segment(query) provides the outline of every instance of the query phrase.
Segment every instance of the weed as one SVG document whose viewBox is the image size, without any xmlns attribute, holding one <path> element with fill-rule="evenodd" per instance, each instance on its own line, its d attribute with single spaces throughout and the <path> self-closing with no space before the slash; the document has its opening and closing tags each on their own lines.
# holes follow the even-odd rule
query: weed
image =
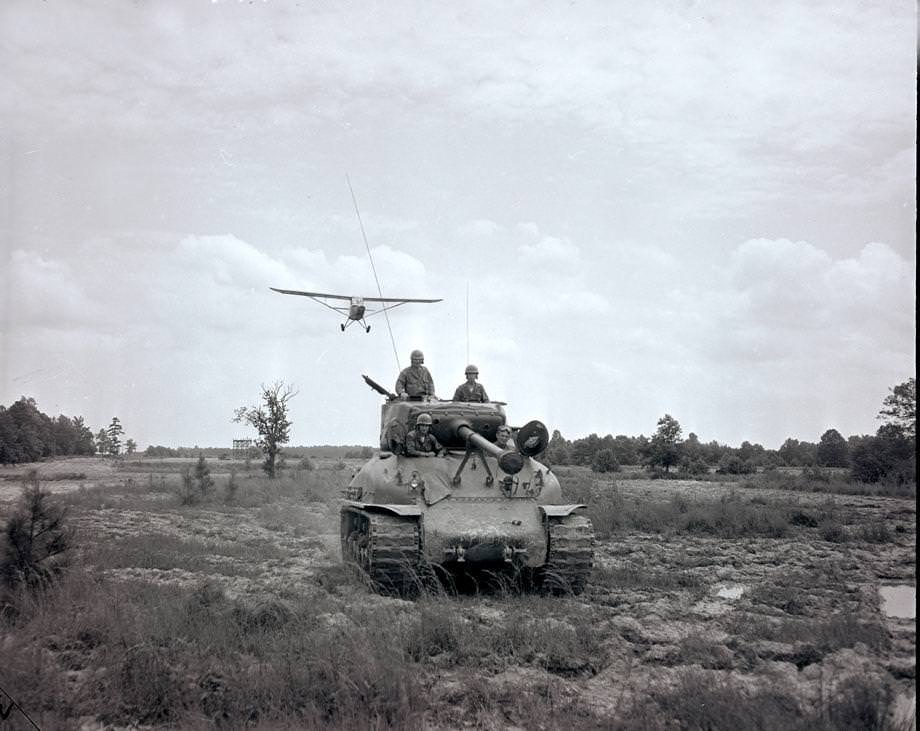
<svg viewBox="0 0 920 731">
<path fill-rule="evenodd" d="M 859 526 L 856 530 L 855 535 L 857 539 L 871 543 L 888 543 L 895 540 L 894 536 L 885 522 L 877 521 L 868 524 Z"/>
</svg>

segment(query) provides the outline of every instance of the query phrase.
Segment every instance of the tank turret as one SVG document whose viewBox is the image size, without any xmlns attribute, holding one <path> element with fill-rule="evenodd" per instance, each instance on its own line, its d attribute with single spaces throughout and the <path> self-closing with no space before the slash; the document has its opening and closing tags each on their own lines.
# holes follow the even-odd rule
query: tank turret
<svg viewBox="0 0 920 731">
<path fill-rule="evenodd" d="M 505 568 L 530 574 L 535 584 L 552 591 L 579 593 L 584 589 L 593 561 L 593 529 L 580 504 L 563 504 L 558 478 L 535 458 L 548 446 L 548 429 L 536 420 L 516 430 L 514 450 L 496 445 L 497 428 L 507 425 L 503 402 L 403 401 L 364 375 L 365 382 L 387 398 L 381 409 L 380 451 L 357 472 L 348 487 L 340 518 L 343 560 L 357 565 L 380 589 L 404 592 L 418 586 L 420 579 L 433 569 L 473 571 L 478 568 Z M 406 441 L 421 415 L 442 448 L 438 455 L 407 456 Z"/>
</svg>

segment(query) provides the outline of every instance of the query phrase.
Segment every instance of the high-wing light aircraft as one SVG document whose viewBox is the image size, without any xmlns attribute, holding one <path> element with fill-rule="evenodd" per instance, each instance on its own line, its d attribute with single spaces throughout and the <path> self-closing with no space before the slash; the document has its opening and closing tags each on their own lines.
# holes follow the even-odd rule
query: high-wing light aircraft
<svg viewBox="0 0 920 731">
<path fill-rule="evenodd" d="M 340 325 L 342 332 L 354 322 L 360 322 L 367 333 L 371 330 L 370 326 L 366 323 L 365 318 L 408 303 L 433 303 L 443 301 L 439 299 L 421 299 L 399 298 L 367 297 L 289 290 L 271 287 L 272 290 L 283 294 L 296 295 L 308 297 L 329 308 L 347 316 L 346 321 Z M 337 305 L 331 304 L 325 300 L 348 301 L 349 305 Z M 382 306 L 372 309 L 367 307 L 366 302 L 380 303 Z"/>
</svg>

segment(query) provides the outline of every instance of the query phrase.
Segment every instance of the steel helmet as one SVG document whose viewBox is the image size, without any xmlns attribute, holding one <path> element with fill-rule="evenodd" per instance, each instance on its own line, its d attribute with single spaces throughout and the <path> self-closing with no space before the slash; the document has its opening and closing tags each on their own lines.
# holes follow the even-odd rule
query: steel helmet
<svg viewBox="0 0 920 731">
<path fill-rule="evenodd" d="M 466 367 L 465 372 L 468 375 L 472 373 L 478 375 L 479 371 L 476 365 L 471 364 Z"/>
<path fill-rule="evenodd" d="M 423 424 L 432 425 L 432 420 L 431 416 L 427 413 L 422 413 L 417 417 L 416 424 L 419 425 Z"/>
<path fill-rule="evenodd" d="M 424 353 L 420 350 L 416 349 L 411 352 L 410 356 L 410 360 L 421 359 L 419 360 L 424 361 Z"/>
</svg>

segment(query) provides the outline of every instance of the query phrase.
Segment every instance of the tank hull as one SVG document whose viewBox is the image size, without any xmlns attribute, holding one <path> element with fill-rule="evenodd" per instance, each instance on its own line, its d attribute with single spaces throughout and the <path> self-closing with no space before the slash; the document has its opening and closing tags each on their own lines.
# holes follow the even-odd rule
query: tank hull
<svg viewBox="0 0 920 731">
<path fill-rule="evenodd" d="M 558 479 L 543 464 L 524 456 L 524 467 L 514 475 L 503 472 L 496 457 L 477 450 L 453 451 L 442 457 L 408 457 L 382 451 L 363 466 L 352 478 L 342 510 L 342 558 L 359 566 L 379 588 L 405 591 L 420 583 L 419 576 L 432 566 L 451 571 L 501 567 L 530 570 L 544 588 L 581 593 L 593 563 L 593 533 L 588 519 L 578 514 L 584 505 L 563 505 Z"/>
</svg>

